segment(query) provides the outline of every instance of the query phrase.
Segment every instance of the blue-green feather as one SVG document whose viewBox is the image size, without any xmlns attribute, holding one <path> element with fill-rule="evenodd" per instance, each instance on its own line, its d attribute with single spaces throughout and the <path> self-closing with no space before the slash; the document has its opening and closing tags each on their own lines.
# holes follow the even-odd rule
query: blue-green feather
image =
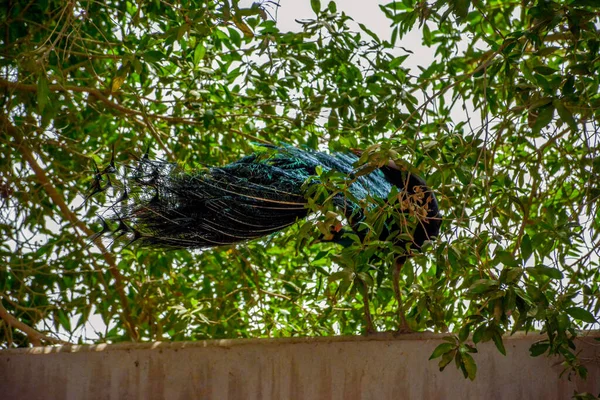
<svg viewBox="0 0 600 400">
<path fill-rule="evenodd" d="M 182 171 L 174 164 L 146 159 L 140 160 L 138 166 L 124 179 L 129 198 L 125 203 L 114 207 L 115 219 L 132 232 L 139 245 L 170 248 L 203 248 L 236 243 L 261 237 L 281 230 L 308 215 L 305 181 L 317 175 L 317 166 L 326 172 L 332 170 L 351 176 L 355 170 L 356 155 L 343 153 L 329 154 L 290 147 L 265 146 L 257 152 L 230 164 L 190 173 Z M 337 195 L 334 199 L 334 205 L 344 210 L 353 225 L 362 218 L 360 202 L 371 197 L 386 199 L 393 186 L 398 184 L 390 181 L 384 170 L 375 170 L 369 174 L 353 179 L 348 189 L 350 196 Z M 318 180 L 313 179 L 310 184 L 319 184 Z M 435 214 L 437 217 L 437 203 L 435 203 Z M 438 223 L 434 230 L 437 236 Z"/>
</svg>

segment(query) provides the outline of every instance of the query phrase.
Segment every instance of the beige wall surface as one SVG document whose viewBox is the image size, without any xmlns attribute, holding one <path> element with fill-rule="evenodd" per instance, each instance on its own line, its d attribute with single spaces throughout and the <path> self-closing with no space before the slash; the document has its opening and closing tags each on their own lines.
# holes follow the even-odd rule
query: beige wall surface
<svg viewBox="0 0 600 400">
<path fill-rule="evenodd" d="M 587 380 L 559 378 L 562 368 L 559 358 L 529 357 L 529 345 L 543 337 L 535 333 L 527 335 L 518 334 L 504 339 L 508 356 L 502 356 L 491 343 L 479 345 L 479 353 L 473 355 L 479 366 L 475 382 L 465 380 L 452 362 L 443 373 L 438 370 L 437 360 L 429 361 L 428 357 L 444 336 L 433 334 L 383 335 L 356 337 L 226 340 L 194 342 L 129 344 L 49 347 L 0 351 L 0 399 L 212 399 L 217 400 L 250 399 L 489 399 L 570 399 L 574 392 L 586 391 L 600 395 L 600 342 L 590 336 L 577 341 L 579 351 L 590 372 Z"/>
</svg>

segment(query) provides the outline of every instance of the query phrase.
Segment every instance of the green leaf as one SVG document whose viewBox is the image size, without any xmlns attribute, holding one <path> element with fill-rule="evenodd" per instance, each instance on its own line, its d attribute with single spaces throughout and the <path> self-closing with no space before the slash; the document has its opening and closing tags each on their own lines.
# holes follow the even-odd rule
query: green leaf
<svg viewBox="0 0 600 400">
<path fill-rule="evenodd" d="M 467 340 L 469 336 L 470 330 L 470 326 L 471 325 L 467 324 L 462 327 L 461 328 L 459 331 L 458 337 L 461 342 L 463 342 Z"/>
<path fill-rule="evenodd" d="M 372 31 L 365 26 L 364 24 L 360 23 L 359 22 L 359 27 L 372 38 L 375 42 L 380 43 L 381 41 L 377 35 Z"/>
<path fill-rule="evenodd" d="M 533 68 L 534 71 L 539 73 L 543 75 L 551 75 L 558 72 L 557 70 L 546 66 L 538 66 Z"/>
<path fill-rule="evenodd" d="M 514 268 L 518 268 L 520 266 L 520 262 L 516 259 L 514 255 L 509 252 L 505 251 L 497 251 L 494 260 L 495 261 L 501 262 L 503 264 Z"/>
<path fill-rule="evenodd" d="M 442 343 L 435 348 L 429 359 L 430 360 L 437 358 L 448 352 L 449 352 L 456 348 L 456 345 L 452 343 Z"/>
<path fill-rule="evenodd" d="M 320 0 L 310 0 L 311 7 L 313 11 L 318 16 L 321 10 L 321 4 Z"/>
<path fill-rule="evenodd" d="M 541 355 L 543 354 L 549 349 L 550 345 L 548 342 L 544 341 L 545 342 L 541 342 L 535 343 L 531 346 L 529 350 L 532 357 L 536 357 Z"/>
<path fill-rule="evenodd" d="M 532 83 L 535 83 L 535 79 L 533 75 L 533 70 L 530 66 L 528 60 L 524 60 L 520 63 L 519 68 L 525 78 Z"/>
<path fill-rule="evenodd" d="M 533 248 L 530 236 L 528 234 L 524 234 L 521 241 L 521 255 L 523 259 L 525 263 L 530 257 L 533 252 Z"/>
<path fill-rule="evenodd" d="M 59 309 L 57 313 L 58 318 L 60 325 L 68 332 L 72 331 L 71 330 L 71 325 L 70 320 L 67 314 L 66 314 L 64 310 L 60 309 Z"/>
<path fill-rule="evenodd" d="M 423 40 L 424 44 L 428 47 L 431 46 L 432 43 L 431 34 L 430 28 L 429 28 L 427 23 L 424 23 L 423 26 Z"/>
<path fill-rule="evenodd" d="M 554 114 L 554 110 L 555 110 L 554 106 L 551 104 L 540 109 L 539 113 L 532 128 L 533 133 L 538 133 L 552 121 Z"/>
<path fill-rule="evenodd" d="M 596 323 L 597 321 L 593 314 L 587 310 L 580 307 L 572 307 L 565 310 L 565 312 L 570 316 L 578 320 L 589 323 Z"/>
<path fill-rule="evenodd" d="M 456 349 L 451 351 L 443 354 L 441 359 L 438 364 L 439 370 L 443 371 L 448 364 L 454 359 L 457 353 Z"/>
<path fill-rule="evenodd" d="M 163 59 L 164 58 L 164 54 L 162 52 L 153 50 L 151 51 L 144 52 L 142 56 L 144 60 L 151 63 L 159 61 Z"/>
<path fill-rule="evenodd" d="M 489 340 L 490 340 L 490 332 L 487 326 L 485 325 L 480 325 L 474 332 L 472 338 L 474 343 L 485 342 Z"/>
<path fill-rule="evenodd" d="M 350 287 L 352 283 L 352 280 L 342 279 L 339 284 L 338 288 L 336 292 L 336 296 L 339 298 L 341 297 L 347 292 Z"/>
<path fill-rule="evenodd" d="M 177 29 L 176 36 L 176 40 L 181 40 L 184 36 L 189 30 L 189 28 L 190 28 L 188 24 L 183 24 Z"/>
<path fill-rule="evenodd" d="M 196 47 L 194 51 L 194 65 L 198 65 L 199 63 L 204 57 L 206 53 L 206 49 L 204 45 L 201 43 L 196 46 Z"/>
<path fill-rule="evenodd" d="M 404 55 L 402 56 L 396 57 L 390 61 L 389 66 L 390 69 L 395 69 L 403 63 L 408 57 L 408 55 Z"/>
<path fill-rule="evenodd" d="M 453 7 L 454 13 L 459 21 L 459 22 L 463 20 L 467 17 L 469 9 L 471 2 L 470 0 L 453 0 Z"/>
<path fill-rule="evenodd" d="M 584 63 L 580 63 L 570 66 L 568 71 L 572 74 L 583 75 L 589 75 L 591 74 L 590 69 L 590 64 L 587 62 L 582 62 Z"/>
<path fill-rule="evenodd" d="M 579 130 L 576 122 L 572 114 L 564 104 L 561 100 L 554 100 L 553 103 L 556 109 L 558 114 L 563 122 L 567 124 L 573 133 L 575 133 Z"/>
<path fill-rule="evenodd" d="M 330 275 L 329 275 L 328 279 L 331 283 L 331 281 L 341 280 L 352 281 L 354 278 L 354 273 L 352 270 L 348 269 L 343 269 L 341 270 L 336 272 Z"/>
<path fill-rule="evenodd" d="M 574 75 L 569 75 L 565 81 L 562 88 L 562 92 L 563 96 L 568 96 L 574 93 L 575 91 L 575 79 Z"/>
<path fill-rule="evenodd" d="M 559 270 L 555 268 L 549 267 L 542 265 L 537 265 L 539 266 L 532 267 L 528 267 L 527 269 L 531 274 L 541 276 L 546 276 L 553 279 L 562 279 L 563 277 L 563 273 Z"/>
<path fill-rule="evenodd" d="M 363 282 L 368 286 L 370 287 L 373 286 L 374 282 L 372 277 L 369 273 L 365 272 L 358 272 L 360 273 L 356 274 L 356 279 L 357 279 Z"/>
<path fill-rule="evenodd" d="M 500 353 L 506 356 L 506 351 L 503 342 L 502 336 L 496 329 L 492 335 L 492 339 L 493 341 Z"/>
<path fill-rule="evenodd" d="M 521 277 L 523 274 L 524 270 L 521 268 L 511 268 L 507 271 L 506 275 L 505 282 L 503 282 L 508 284 L 517 282 Z"/>
<path fill-rule="evenodd" d="M 475 361 L 471 355 L 467 353 L 462 353 L 462 359 L 468 378 L 472 381 L 476 378 L 477 368 Z"/>
<path fill-rule="evenodd" d="M 44 110 L 48 102 L 49 98 L 49 88 L 47 79 L 45 74 L 41 74 L 38 80 L 37 87 L 37 97 L 38 109 L 41 114 Z"/>
<path fill-rule="evenodd" d="M 468 292 L 472 294 L 480 294 L 498 287 L 498 282 L 494 280 L 484 279 L 480 279 L 476 281 L 469 287 L 469 288 Z"/>
<path fill-rule="evenodd" d="M 237 47 L 241 47 L 242 39 L 241 35 L 240 34 L 237 30 L 231 27 L 228 27 L 229 37 L 232 43 Z"/>
</svg>

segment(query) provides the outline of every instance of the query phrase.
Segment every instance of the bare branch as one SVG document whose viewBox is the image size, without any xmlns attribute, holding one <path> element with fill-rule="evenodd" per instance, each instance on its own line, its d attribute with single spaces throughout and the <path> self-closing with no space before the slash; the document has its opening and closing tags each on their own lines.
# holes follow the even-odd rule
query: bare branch
<svg viewBox="0 0 600 400">
<path fill-rule="evenodd" d="M 25 333 L 29 339 L 31 343 L 35 346 L 42 346 L 42 342 L 45 342 L 53 344 L 69 344 L 71 343 L 54 338 L 45 335 L 26 324 L 20 321 L 15 317 L 11 314 L 8 311 L 3 305 L 0 298 L 0 319 L 4 320 L 8 326 L 19 330 Z"/>
</svg>

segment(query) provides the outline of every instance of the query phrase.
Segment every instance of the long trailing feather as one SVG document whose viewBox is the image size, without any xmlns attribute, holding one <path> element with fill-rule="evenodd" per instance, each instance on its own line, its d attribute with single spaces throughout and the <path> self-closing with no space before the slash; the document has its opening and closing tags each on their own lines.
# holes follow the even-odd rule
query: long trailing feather
<svg viewBox="0 0 600 400">
<path fill-rule="evenodd" d="M 337 153 L 332 155 L 289 147 L 263 146 L 262 150 L 230 164 L 193 172 L 185 172 L 175 164 L 143 158 L 126 175 L 121 197 L 110 207 L 112 214 L 109 218 L 118 223 L 115 235 L 127 234 L 140 245 L 163 248 L 204 248 L 232 244 L 259 238 L 279 231 L 307 216 L 306 181 L 317 174 L 317 167 L 350 175 L 355 171 L 354 164 L 358 159 L 354 154 Z M 425 222 L 415 229 L 414 244 L 419 248 L 424 240 L 438 235 L 439 227 L 437 202 L 421 178 L 385 167 L 354 179 L 348 188 L 349 196 L 335 195 L 333 202 L 355 224 L 361 220 L 361 208 L 358 203 L 371 197 L 385 199 L 395 185 L 406 193 L 414 194 L 417 186 L 423 187 L 426 193 L 422 203 L 428 202 L 428 213 Z M 97 192 L 101 185 L 96 178 L 93 190 Z M 105 173 L 115 173 L 113 162 Z M 105 225 L 101 235 L 108 230 Z"/>
</svg>

